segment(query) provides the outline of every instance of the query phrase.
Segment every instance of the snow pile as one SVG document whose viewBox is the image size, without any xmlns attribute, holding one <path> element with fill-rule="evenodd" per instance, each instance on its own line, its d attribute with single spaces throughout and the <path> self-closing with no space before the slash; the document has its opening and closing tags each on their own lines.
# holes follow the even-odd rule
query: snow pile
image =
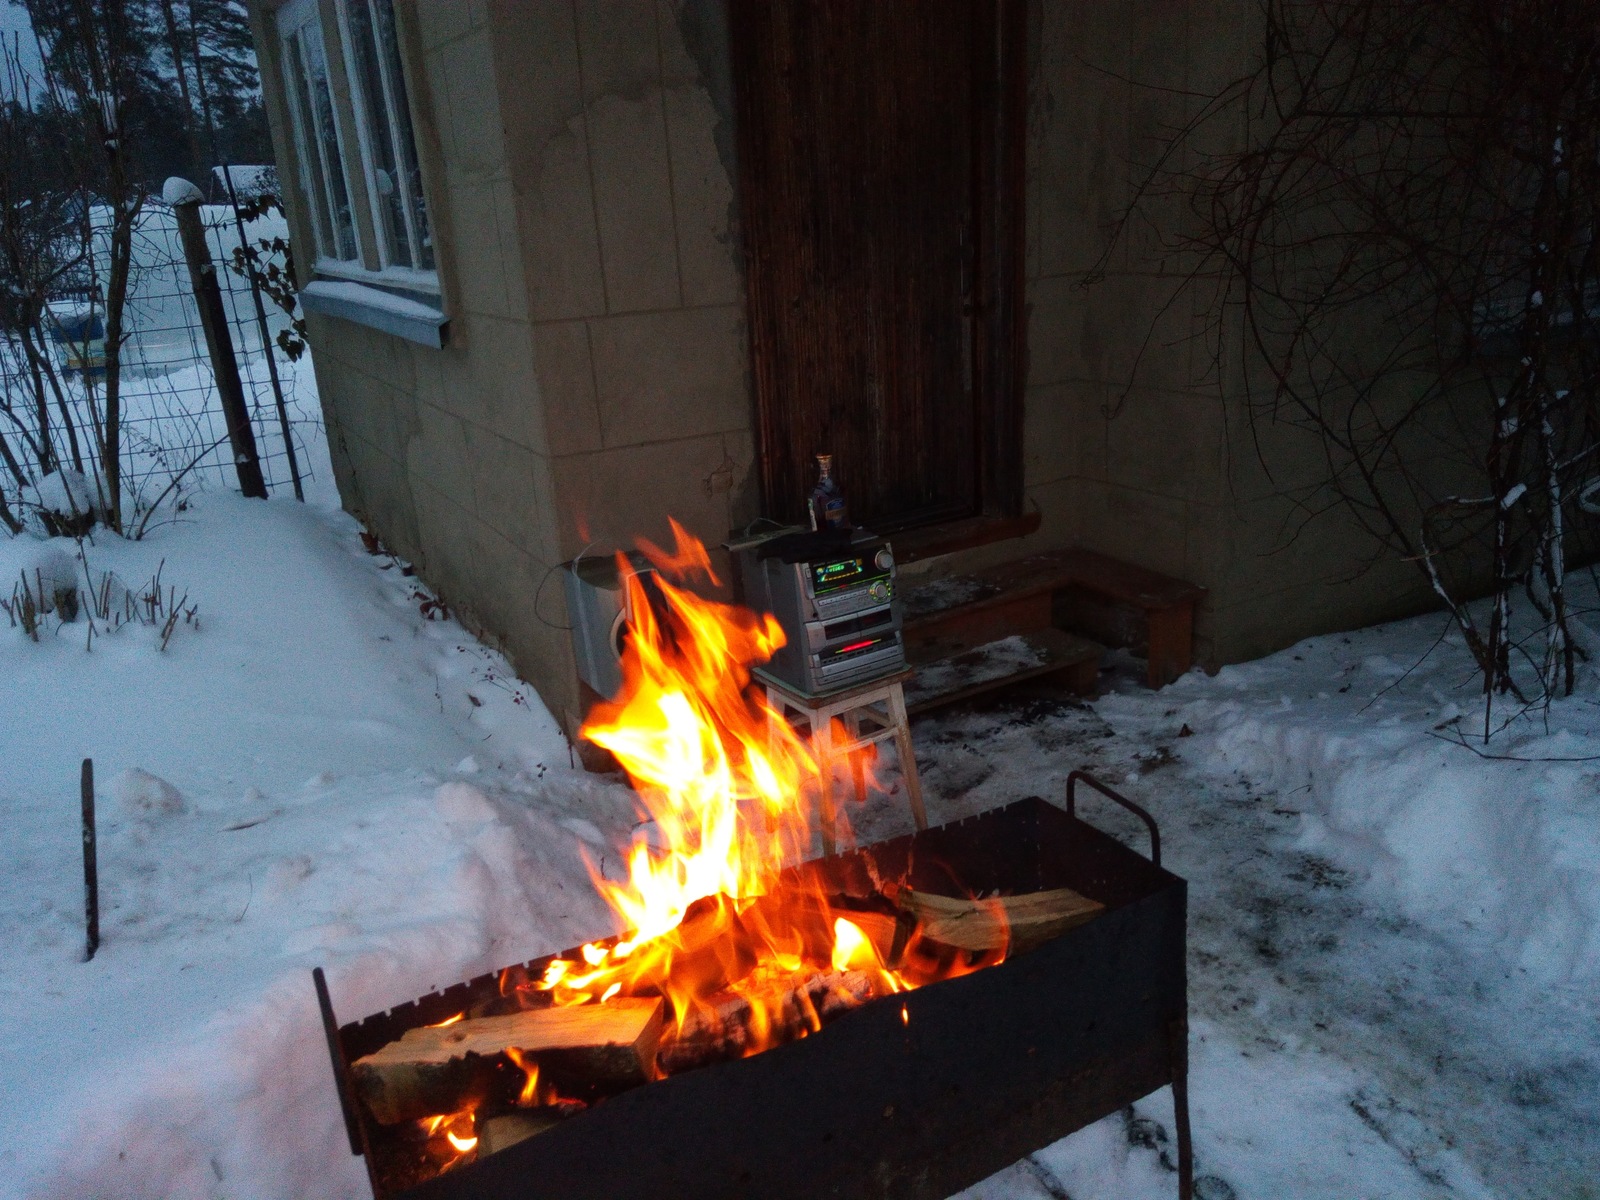
<svg viewBox="0 0 1600 1200">
<path fill-rule="evenodd" d="M 0 728 L 0 944 L 0 1092 L 9 1122 L 0 1146 L 0 1196 L 253 1197 L 362 1196 L 368 1185 L 343 1138 L 309 976 L 312 965 L 326 966 L 337 1011 L 349 1020 L 485 970 L 571 945 L 614 927 L 588 882 L 579 846 L 626 844 L 634 800 L 625 788 L 575 772 L 557 727 L 503 661 L 434 609 L 397 561 L 364 553 L 352 520 L 330 509 L 212 493 L 140 543 L 99 535 L 84 548 L 93 570 L 146 580 L 157 570 L 202 608 L 204 625 L 162 649 L 150 630 L 95 640 L 86 651 L 82 623 L 45 619 L 38 644 L 0 622 L 0 674 L 11 702 Z M 102 947 L 84 964 L 77 783 L 81 758 L 93 757 L 98 781 Z M 65 550 L 25 536 L 0 541 L 0 579 Z"/>
<path fill-rule="evenodd" d="M 1298 844 L 1372 880 L 1406 915 L 1467 950 L 1493 955 L 1542 983 L 1600 982 L 1600 698 L 1581 694 L 1514 723 L 1485 746 L 1472 737 L 1483 721 L 1478 681 L 1457 634 L 1440 635 L 1441 615 L 1346 635 L 1312 639 L 1268 659 L 1226 668 L 1212 681 L 1193 675 L 1163 693 L 1169 708 L 1199 736 L 1185 746 L 1186 760 L 1221 777 L 1236 773 L 1293 800 L 1302 814 Z M 1141 704 L 1132 698 L 1109 698 L 1100 709 L 1114 724 Z"/>
<path fill-rule="evenodd" d="M 47 474 L 24 495 L 24 502 L 62 521 L 94 516 L 99 508 L 96 486 L 81 472 L 67 467 Z"/>
</svg>

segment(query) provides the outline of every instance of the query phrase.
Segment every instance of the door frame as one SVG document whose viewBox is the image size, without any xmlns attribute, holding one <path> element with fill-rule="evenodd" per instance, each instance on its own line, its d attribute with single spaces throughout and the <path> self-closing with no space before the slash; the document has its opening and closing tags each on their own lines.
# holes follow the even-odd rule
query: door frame
<svg viewBox="0 0 1600 1200">
<path fill-rule="evenodd" d="M 976 510 L 967 521 L 980 522 L 1020 517 L 1023 505 L 1023 390 L 1026 358 L 1025 279 L 1026 161 L 1028 81 L 1026 0 L 979 0 L 979 14 L 990 13 L 973 45 L 976 110 L 972 156 L 975 240 L 973 262 L 972 380 L 976 447 Z M 753 421 L 765 511 L 780 511 L 767 463 L 787 436 L 764 408 L 761 392 L 763 354 L 748 281 L 757 250 L 751 245 L 741 208 L 741 243 L 745 269 L 745 304 L 751 368 Z M 749 154 L 738 154 L 739 205 L 758 193 Z M 737 35 L 738 21 L 730 21 L 730 54 L 734 62 L 751 53 Z M 745 106 L 750 100 L 735 83 L 736 138 L 743 134 Z"/>
</svg>

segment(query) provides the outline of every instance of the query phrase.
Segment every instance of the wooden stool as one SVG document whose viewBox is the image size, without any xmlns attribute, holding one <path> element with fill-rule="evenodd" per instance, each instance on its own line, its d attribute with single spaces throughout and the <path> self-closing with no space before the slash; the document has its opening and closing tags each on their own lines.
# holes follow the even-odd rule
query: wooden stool
<svg viewBox="0 0 1600 1200">
<path fill-rule="evenodd" d="M 778 719 L 788 720 L 791 712 L 804 717 L 818 764 L 822 845 L 826 855 L 835 853 L 835 811 L 832 792 L 832 766 L 841 757 L 848 757 L 852 770 L 857 801 L 865 800 L 864 770 L 856 753 L 869 746 L 892 739 L 896 745 L 911 813 L 918 830 L 928 828 L 911 740 L 902 684 L 914 673 L 909 668 L 888 676 L 821 695 L 807 695 L 757 668 L 752 672 L 766 688 L 768 703 Z M 849 741 L 835 743 L 831 724 L 837 717 L 849 732 Z"/>
</svg>

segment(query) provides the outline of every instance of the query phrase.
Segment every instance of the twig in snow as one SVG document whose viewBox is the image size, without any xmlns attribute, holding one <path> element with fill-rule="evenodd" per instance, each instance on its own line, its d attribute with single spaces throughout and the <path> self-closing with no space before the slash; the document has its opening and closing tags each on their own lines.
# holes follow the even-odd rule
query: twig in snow
<svg viewBox="0 0 1600 1200">
<path fill-rule="evenodd" d="M 1482 750 L 1468 742 L 1460 735 L 1452 737 L 1430 730 L 1428 736 L 1469 750 L 1481 759 L 1526 763 L 1575 763 L 1600 761 L 1600 754 L 1581 756 L 1543 756 L 1535 757 L 1492 753 Z"/>
<path fill-rule="evenodd" d="M 1442 643 L 1456 622 L 1453 616 L 1445 625 L 1433 643 L 1413 665 L 1374 695 L 1356 714 L 1358 716 L 1364 713 L 1385 694 L 1396 687 L 1425 662 Z"/>
<path fill-rule="evenodd" d="M 1055 1173 L 1039 1159 L 1036 1154 L 1029 1154 L 1021 1160 L 1021 1165 L 1053 1200 L 1072 1200 L 1070 1194 Z"/>
<path fill-rule="evenodd" d="M 247 879 L 248 891 L 246 904 L 238 916 L 234 919 L 234 923 L 241 923 L 247 913 L 250 906 L 253 901 L 253 877 L 247 874 Z"/>
</svg>

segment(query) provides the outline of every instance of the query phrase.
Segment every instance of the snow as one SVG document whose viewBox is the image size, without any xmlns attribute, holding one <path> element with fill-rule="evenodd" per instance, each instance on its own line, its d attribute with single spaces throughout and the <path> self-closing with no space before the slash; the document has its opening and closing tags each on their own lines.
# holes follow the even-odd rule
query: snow
<svg viewBox="0 0 1600 1200">
<path fill-rule="evenodd" d="M 70 468 L 62 468 L 46 475 L 24 493 L 24 503 L 57 517 L 71 518 L 89 514 L 96 508 L 96 487 L 83 473 Z"/>
<path fill-rule="evenodd" d="M 1043 698 L 921 723 L 916 731 L 931 819 L 947 820 L 1029 791 L 1058 796 L 1067 770 L 1084 766 L 1150 809 L 1162 826 L 1165 863 L 1190 881 L 1191 1090 L 1199 1168 L 1242 1196 L 1582 1196 L 1600 1174 L 1600 712 L 1591 669 L 1579 695 L 1514 719 L 1484 748 L 1480 683 L 1460 638 L 1440 615 L 1308 641 L 1260 661 L 1188 676 L 1158 694 L 1123 685 L 1088 707 Z M 1171 1176 L 1143 1183 L 1152 1155 L 1133 1147 L 1125 1169 L 1091 1146 L 1097 1138 L 1131 1152 L 1115 1120 L 1037 1155 L 1072 1196 L 1171 1196 Z M 1035 1167 L 1015 1167 L 967 1194 L 991 1199 L 1051 1195 Z M 1143 831 L 1113 810 L 1087 814 L 1143 849 Z M 1170 1102 L 1156 1096 L 1135 1107 L 1171 1131 Z M 1573 604 L 1593 611 L 1595 587 L 1572 579 Z M 884 825 L 858 820 L 862 838 L 882 836 Z"/>
<path fill-rule="evenodd" d="M 582 863 L 649 836 L 621 784 L 577 770 L 557 726 L 505 662 L 432 605 L 401 562 L 364 551 L 354 521 L 337 510 L 322 457 L 307 505 L 208 491 L 142 541 L 72 541 L 0 540 L 0 593 L 25 570 L 121 578 L 137 592 L 158 571 L 200 614 L 161 647 L 160 630 L 134 623 L 85 642 L 84 623 L 46 619 L 39 644 L 0 622 L 0 670 L 9 703 L 0 730 L 0 1034 L 0 1197 L 365 1197 L 368 1184 L 344 1141 L 308 972 L 324 965 L 339 1016 L 350 1020 L 478 973 L 614 930 Z M 1039 685 L 1000 701 L 918 722 L 914 730 L 930 818 L 943 822 L 1033 793 L 1059 799 L 1067 772 L 1084 767 L 1150 809 L 1161 823 L 1165 864 L 1190 881 L 1191 1102 L 1202 1200 L 1586 1196 L 1600 1173 L 1600 708 L 1591 671 L 1580 695 L 1513 722 L 1485 748 L 1472 741 L 1482 709 L 1466 651 L 1438 616 L 1308 641 L 1275 656 L 1147 692 L 1123 669 L 1107 695 L 1089 705 Z M 972 1200 L 1175 1196 L 1172 1101 L 1166 1089 L 969 1189 Z M 93 757 L 98 782 L 102 947 L 84 964 L 77 789 L 81 758 Z M 911 820 L 898 792 L 851 810 L 858 841 L 906 832 Z M 1143 830 L 1107 805 L 1085 801 L 1085 816 L 1143 849 Z"/>
<path fill-rule="evenodd" d="M 258 165 L 236 164 L 229 166 L 213 166 L 212 171 L 219 194 L 226 195 L 230 179 L 235 192 L 240 198 L 276 193 L 279 183 L 276 167 L 271 164 Z"/>
<path fill-rule="evenodd" d="M 170 207 L 186 204 L 199 203 L 204 200 L 204 193 L 193 183 L 181 177 L 173 176 L 165 181 L 162 192 L 162 202 Z"/>
<path fill-rule="evenodd" d="M 315 280 L 302 289 L 302 294 L 380 310 L 402 317 L 437 322 L 440 315 L 438 308 L 364 284 L 344 281 Z"/>
<path fill-rule="evenodd" d="M 307 972 L 324 964 L 340 1011 L 356 1017 L 492 966 L 561 948 L 612 926 L 593 894 L 564 816 L 605 823 L 608 838 L 625 838 L 632 803 L 624 788 L 574 772 L 557 727 L 499 656 L 480 647 L 455 621 L 427 619 L 402 565 L 364 552 L 354 523 L 327 502 L 253 501 L 214 491 L 140 543 L 101 536 L 84 550 L 93 569 L 145 581 L 156 571 L 199 605 L 203 622 L 159 649 L 158 631 L 134 625 L 85 646 L 82 619 L 35 644 L 0 620 L 0 676 L 6 683 L 8 718 L 0 727 L 0 805 L 8 835 L 0 845 L 0 1094 L 9 1125 L 0 1145 L 0 1196 L 362 1196 L 366 1179 L 343 1143 Z M 79 759 L 93 757 L 99 784 L 102 949 L 84 964 L 77 789 Z M 0 581 L 60 545 L 20 538 L 0 542 Z"/>
</svg>

